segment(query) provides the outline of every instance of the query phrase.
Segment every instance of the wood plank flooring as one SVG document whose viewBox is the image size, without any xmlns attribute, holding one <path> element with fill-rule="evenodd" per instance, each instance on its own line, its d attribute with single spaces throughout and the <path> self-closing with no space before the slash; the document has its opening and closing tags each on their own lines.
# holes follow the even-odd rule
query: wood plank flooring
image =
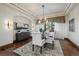
<svg viewBox="0 0 79 59">
<path fill-rule="evenodd" d="M 9 47 L 8 47 L 5 49 L 1 49 L 0 52 L 0 56 L 20 56 L 12 51 L 24 45 L 25 44 L 29 43 L 31 40 L 32 39 L 26 39 L 26 40 L 18 42 L 17 42 L 13 44 Z"/>
<path fill-rule="evenodd" d="M 79 50 L 72 45 L 72 43 L 67 40 L 64 40 L 64 42 L 63 51 L 65 56 L 79 56 Z"/>
<path fill-rule="evenodd" d="M 69 41 L 65 40 L 60 40 L 60 42 L 63 52 L 65 56 L 79 56 L 79 50 L 76 49 Z M 31 39 L 27 39 L 29 40 L 26 40 L 12 44 L 11 46 L 5 49 L 0 50 L 0 56 L 19 56 L 19 55 L 13 52 L 13 50 L 18 48 L 31 41 Z"/>
</svg>

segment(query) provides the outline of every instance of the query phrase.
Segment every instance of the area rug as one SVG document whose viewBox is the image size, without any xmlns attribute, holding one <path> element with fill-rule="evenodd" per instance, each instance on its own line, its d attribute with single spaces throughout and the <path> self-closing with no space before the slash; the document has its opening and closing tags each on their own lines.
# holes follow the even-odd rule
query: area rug
<svg viewBox="0 0 79 59">
<path fill-rule="evenodd" d="M 40 48 L 36 46 L 35 47 L 33 52 L 32 50 L 32 42 L 30 42 L 19 48 L 13 51 L 14 52 L 22 56 L 63 56 L 64 55 L 60 44 L 59 40 L 55 40 L 54 44 L 54 48 L 53 49 L 49 47 L 45 47 L 45 49 L 43 46 L 42 53 L 41 55 L 40 52 Z"/>
</svg>

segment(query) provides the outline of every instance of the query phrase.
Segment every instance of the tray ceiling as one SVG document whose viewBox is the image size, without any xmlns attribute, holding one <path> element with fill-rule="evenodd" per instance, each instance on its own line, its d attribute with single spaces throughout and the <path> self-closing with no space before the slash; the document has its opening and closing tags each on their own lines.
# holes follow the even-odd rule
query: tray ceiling
<svg viewBox="0 0 79 59">
<path fill-rule="evenodd" d="M 63 16 L 65 12 L 69 5 L 69 3 L 16 3 L 16 5 L 25 10 L 29 12 L 35 16 L 39 17 L 37 18 L 42 17 L 43 13 L 43 10 L 42 5 L 45 5 L 45 9 L 44 7 L 45 11 L 44 9 L 45 13 L 46 18 L 48 16 L 58 15 L 57 14 L 61 16 L 62 14 Z"/>
</svg>

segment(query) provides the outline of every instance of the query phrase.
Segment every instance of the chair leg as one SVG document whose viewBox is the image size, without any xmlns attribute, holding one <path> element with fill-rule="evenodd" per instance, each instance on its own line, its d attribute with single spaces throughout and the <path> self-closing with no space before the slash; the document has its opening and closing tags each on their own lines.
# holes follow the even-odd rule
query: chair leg
<svg viewBox="0 0 79 59">
<path fill-rule="evenodd" d="M 40 47 L 40 54 L 42 54 L 42 47 Z"/>
<path fill-rule="evenodd" d="M 52 41 L 52 50 L 54 47 L 54 41 Z"/>
<path fill-rule="evenodd" d="M 46 42 L 44 45 L 44 49 L 46 46 Z"/>
<path fill-rule="evenodd" d="M 34 51 L 34 45 L 32 45 L 32 51 Z"/>
</svg>

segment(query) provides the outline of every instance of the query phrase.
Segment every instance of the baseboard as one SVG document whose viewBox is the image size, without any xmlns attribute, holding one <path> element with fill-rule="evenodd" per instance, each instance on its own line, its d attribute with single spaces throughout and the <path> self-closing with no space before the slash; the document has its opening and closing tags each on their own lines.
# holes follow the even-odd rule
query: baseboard
<svg viewBox="0 0 79 59">
<path fill-rule="evenodd" d="M 2 46 L 0 46 L 0 50 L 4 50 L 14 45 L 12 44 L 14 43 L 12 43 Z"/>
<path fill-rule="evenodd" d="M 4 50 L 9 48 L 10 47 L 14 47 L 15 45 L 15 43 L 20 42 L 25 40 L 18 41 L 14 40 L 13 43 L 10 43 L 3 46 L 0 46 L 0 50 Z M 31 38 L 31 37 L 30 36 L 30 38 Z M 28 39 L 27 38 L 27 40 L 28 40 Z"/>
<path fill-rule="evenodd" d="M 77 45 L 68 38 L 64 38 L 64 39 L 69 41 L 77 50 L 79 50 L 79 46 Z"/>
<path fill-rule="evenodd" d="M 55 38 L 55 40 L 63 40 L 65 39 Z"/>
</svg>

